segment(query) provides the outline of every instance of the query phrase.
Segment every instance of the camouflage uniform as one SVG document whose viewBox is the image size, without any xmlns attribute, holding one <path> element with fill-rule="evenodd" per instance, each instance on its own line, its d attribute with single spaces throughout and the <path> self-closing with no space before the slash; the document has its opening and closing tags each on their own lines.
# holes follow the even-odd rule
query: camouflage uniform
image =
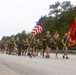
<svg viewBox="0 0 76 75">
<path fill-rule="evenodd" d="M 25 51 L 24 46 L 25 40 L 23 38 L 21 42 L 20 41 L 21 49 L 22 55 L 24 55 L 24 49 Z"/>
<path fill-rule="evenodd" d="M 60 50 L 61 42 L 61 38 L 59 37 L 57 38 L 55 38 L 54 41 L 54 46 L 59 48 Z"/>
<path fill-rule="evenodd" d="M 45 35 L 45 39 L 46 47 L 46 58 L 49 58 L 50 57 L 49 53 L 50 55 L 51 45 L 51 36 L 47 30 L 47 35 Z"/>
<path fill-rule="evenodd" d="M 21 47 L 22 49 L 21 44 L 21 40 L 19 39 L 17 40 L 16 41 L 17 48 L 18 50 L 18 56 L 21 56 Z"/>
<path fill-rule="evenodd" d="M 63 60 L 65 57 L 66 54 L 66 59 L 70 59 L 68 57 L 68 46 L 67 42 L 68 44 L 67 34 L 65 33 L 66 34 L 62 37 L 63 49 L 64 50 L 66 51 L 64 51 Z"/>
<path fill-rule="evenodd" d="M 37 51 L 37 41 L 38 40 L 34 39 L 32 45 L 33 43 L 33 56 L 35 56 Z"/>
<path fill-rule="evenodd" d="M 67 40 L 67 36 L 63 36 L 62 39 L 64 41 L 62 41 L 65 45 L 65 47 L 68 47 Z"/>
<path fill-rule="evenodd" d="M 45 36 L 42 40 L 42 55 L 44 58 L 44 54 L 46 49 L 46 43 Z"/>
<path fill-rule="evenodd" d="M 42 47 L 42 43 L 38 38 L 37 40 L 37 46 L 36 44 L 37 50 L 37 57 L 39 52 L 41 53 Z"/>
<path fill-rule="evenodd" d="M 56 50 L 56 58 L 58 58 L 58 52 L 60 48 L 61 44 L 61 40 L 59 36 L 58 36 L 54 38 L 54 43 Z"/>
<path fill-rule="evenodd" d="M 5 42 L 3 40 L 1 43 L 1 52 L 4 52 L 5 48 Z"/>
<path fill-rule="evenodd" d="M 51 47 L 51 35 L 45 35 L 45 37 L 46 47 L 52 48 Z"/>
<path fill-rule="evenodd" d="M 8 44 L 9 53 L 10 55 L 13 51 L 15 47 L 14 41 L 10 40 Z"/>
</svg>

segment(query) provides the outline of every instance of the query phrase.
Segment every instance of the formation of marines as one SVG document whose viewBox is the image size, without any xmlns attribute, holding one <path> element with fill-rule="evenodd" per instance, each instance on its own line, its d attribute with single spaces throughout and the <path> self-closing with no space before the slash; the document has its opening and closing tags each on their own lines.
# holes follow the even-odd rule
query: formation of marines
<svg viewBox="0 0 76 75">
<path fill-rule="evenodd" d="M 34 37 L 33 36 L 30 40 L 29 38 L 20 40 L 19 38 L 16 39 L 12 38 L 11 40 L 5 41 L 1 40 L 3 41 L 0 41 L 0 52 L 4 53 L 2 52 L 6 51 L 6 54 L 10 54 L 8 55 L 12 54 L 10 55 L 17 54 L 18 54 L 18 56 L 24 55 L 28 55 L 31 59 L 34 55 L 34 57 L 39 55 L 37 54 L 39 53 L 39 51 L 43 58 L 44 57 L 49 58 L 50 56 L 51 49 L 52 51 L 53 49 L 52 50 L 53 46 L 55 51 L 56 49 L 56 58 L 58 58 L 58 51 L 60 50 L 64 50 L 63 60 L 64 59 L 66 59 L 64 58 L 69 59 L 68 56 L 68 48 L 67 41 L 68 41 L 67 37 L 67 33 L 66 32 L 62 38 L 60 38 L 59 33 L 56 37 L 52 37 L 49 31 L 47 31 L 46 35 L 41 39 L 43 40 L 37 39 Z"/>
</svg>

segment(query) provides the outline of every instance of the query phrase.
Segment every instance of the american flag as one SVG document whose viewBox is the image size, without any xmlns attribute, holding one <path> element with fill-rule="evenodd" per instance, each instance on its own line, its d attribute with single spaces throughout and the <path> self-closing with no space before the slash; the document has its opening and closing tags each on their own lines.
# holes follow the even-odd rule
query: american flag
<svg viewBox="0 0 76 75">
<path fill-rule="evenodd" d="M 42 32 L 43 28 L 42 27 L 42 16 L 36 24 L 36 27 L 35 25 L 31 32 L 32 37 L 33 36 L 37 35 L 37 34 Z"/>
</svg>

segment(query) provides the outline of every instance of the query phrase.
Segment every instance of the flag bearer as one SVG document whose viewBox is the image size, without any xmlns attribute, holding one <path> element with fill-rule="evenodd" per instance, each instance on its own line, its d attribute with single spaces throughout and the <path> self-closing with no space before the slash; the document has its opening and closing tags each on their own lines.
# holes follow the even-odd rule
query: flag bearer
<svg viewBox="0 0 76 75">
<path fill-rule="evenodd" d="M 67 43 L 68 39 L 67 33 L 65 33 L 62 39 L 63 46 L 64 52 L 63 58 L 64 60 L 66 55 L 66 59 L 70 59 L 68 57 L 68 47 Z"/>
<path fill-rule="evenodd" d="M 59 35 L 58 33 L 56 37 L 55 36 L 53 42 L 55 46 L 56 50 L 56 58 L 58 58 L 58 51 L 60 47 L 61 43 L 61 39 Z"/>
</svg>

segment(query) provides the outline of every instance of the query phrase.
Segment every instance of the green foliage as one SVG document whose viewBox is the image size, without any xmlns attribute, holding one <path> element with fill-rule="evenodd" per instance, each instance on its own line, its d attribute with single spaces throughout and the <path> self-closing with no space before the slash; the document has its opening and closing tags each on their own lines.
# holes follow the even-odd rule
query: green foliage
<svg viewBox="0 0 76 75">
<path fill-rule="evenodd" d="M 58 4 L 57 8 L 56 5 L 55 5 L 56 3 L 52 5 L 50 5 L 50 9 L 51 11 L 50 12 L 53 12 L 49 14 L 49 16 L 48 17 L 46 17 L 46 19 L 44 18 L 43 26 L 44 25 L 45 29 L 44 32 L 42 34 L 40 34 L 40 38 L 42 34 L 46 34 L 46 31 L 48 31 L 49 30 L 51 34 L 53 36 L 55 32 L 58 31 L 59 34 L 60 34 L 60 36 L 62 38 L 65 32 L 68 32 L 69 28 L 71 27 L 72 24 L 73 23 L 74 19 L 76 17 L 76 6 L 71 5 L 71 3 L 68 1 L 62 2 L 61 4 Z M 69 49 L 76 49 L 76 46 L 75 45 L 71 47 L 69 47 Z M 55 10 L 59 10 L 58 7 L 61 7 L 61 11 L 59 12 L 59 14 Z M 51 9 L 53 9 L 52 11 Z M 54 16 L 52 14 L 54 14 Z M 62 5 L 61 5 L 62 4 Z M 56 7 L 56 8 L 55 7 Z"/>
<path fill-rule="evenodd" d="M 7 36 L 3 36 L 2 39 L 3 40 L 5 41 L 10 40 L 13 38 L 17 39 L 18 38 L 22 40 L 23 39 L 25 39 L 30 35 L 26 34 L 25 30 L 22 31 L 22 32 L 15 35 Z"/>
<path fill-rule="evenodd" d="M 38 38 L 42 39 L 46 33 L 46 31 L 48 31 L 49 30 L 52 36 L 53 36 L 56 31 L 58 31 L 58 32 L 60 35 L 60 37 L 64 37 L 63 36 L 65 32 L 69 32 L 68 31 L 71 26 L 73 22 L 75 17 L 76 17 L 76 6 L 71 5 L 70 1 L 65 1 L 61 3 L 57 1 L 56 3 L 55 1 L 55 4 L 50 5 L 50 10 L 48 18 L 47 16 L 43 16 L 42 25 L 43 23 L 43 30 L 41 34 L 40 32 L 37 36 L 36 34 L 36 38 Z M 11 39 L 12 37 L 16 38 L 19 37 L 21 39 L 25 39 L 29 37 L 30 33 L 28 34 L 27 35 L 24 29 L 22 32 L 15 35 L 9 36 L 3 36 L 2 40 L 6 40 L 4 41 Z M 75 44 L 74 46 L 68 48 L 72 49 L 76 49 L 76 48 Z"/>
</svg>

